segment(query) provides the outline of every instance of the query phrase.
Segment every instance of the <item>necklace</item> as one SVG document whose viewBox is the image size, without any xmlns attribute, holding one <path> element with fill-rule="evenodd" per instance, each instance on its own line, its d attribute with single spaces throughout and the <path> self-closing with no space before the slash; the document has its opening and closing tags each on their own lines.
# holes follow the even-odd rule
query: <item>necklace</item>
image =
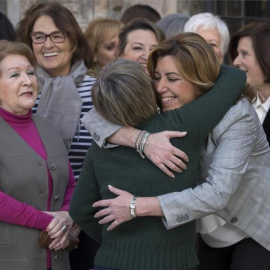
<svg viewBox="0 0 270 270">
<path fill-rule="evenodd" d="M 266 97 L 261 96 L 258 92 L 258 95 L 261 101 L 261 103 L 264 103 L 266 100 L 266 98 L 267 100 L 269 96 L 265 98 Z"/>
</svg>

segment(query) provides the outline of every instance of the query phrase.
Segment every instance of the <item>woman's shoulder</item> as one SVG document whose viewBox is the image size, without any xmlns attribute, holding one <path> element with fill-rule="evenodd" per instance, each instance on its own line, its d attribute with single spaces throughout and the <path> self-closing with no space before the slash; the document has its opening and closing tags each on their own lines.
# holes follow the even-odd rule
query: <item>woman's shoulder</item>
<svg viewBox="0 0 270 270">
<path fill-rule="evenodd" d="M 95 82 L 96 78 L 93 77 L 87 74 L 86 74 L 83 79 L 81 83 L 80 82 L 79 87 L 86 85 L 90 85 L 89 84 L 93 85 Z"/>
<path fill-rule="evenodd" d="M 227 130 L 231 126 L 237 123 L 244 122 L 248 121 L 251 126 L 252 121 L 254 126 L 255 126 L 260 123 L 259 122 L 258 118 L 254 109 L 250 103 L 246 98 L 242 98 L 235 104 L 231 107 L 222 119 L 217 125 L 214 129 L 214 131 L 219 131 L 217 130 L 223 131 Z"/>
<path fill-rule="evenodd" d="M 45 133 L 49 132 L 50 133 L 54 133 L 54 137 L 56 135 L 58 136 L 63 140 L 58 129 L 57 128 L 53 123 L 52 121 L 42 116 L 36 115 L 37 114 L 32 114 L 32 118 L 35 123 L 35 124 L 38 128 L 39 131 Z"/>
<path fill-rule="evenodd" d="M 80 84 L 78 85 L 77 86 L 77 90 L 81 97 L 82 98 L 89 98 L 91 95 L 91 91 L 92 87 L 94 84 L 96 79 L 86 74 L 84 77 L 84 78 Z"/>
<path fill-rule="evenodd" d="M 94 81 L 97 79 L 95 77 L 88 75 L 90 74 L 85 74 L 83 81 Z"/>
<path fill-rule="evenodd" d="M 240 100 L 231 107 L 227 114 L 233 115 L 235 114 L 239 115 L 238 114 L 244 115 L 242 114 L 251 114 L 254 110 L 252 106 L 249 101 L 245 98 L 241 98 Z"/>
</svg>

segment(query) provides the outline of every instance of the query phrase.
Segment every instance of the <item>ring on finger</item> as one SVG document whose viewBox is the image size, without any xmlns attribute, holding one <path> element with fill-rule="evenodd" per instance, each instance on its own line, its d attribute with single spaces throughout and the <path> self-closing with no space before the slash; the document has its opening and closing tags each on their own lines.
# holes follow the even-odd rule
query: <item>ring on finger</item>
<svg viewBox="0 0 270 270">
<path fill-rule="evenodd" d="M 65 224 L 61 229 L 63 232 L 66 232 L 68 228 Z"/>
</svg>

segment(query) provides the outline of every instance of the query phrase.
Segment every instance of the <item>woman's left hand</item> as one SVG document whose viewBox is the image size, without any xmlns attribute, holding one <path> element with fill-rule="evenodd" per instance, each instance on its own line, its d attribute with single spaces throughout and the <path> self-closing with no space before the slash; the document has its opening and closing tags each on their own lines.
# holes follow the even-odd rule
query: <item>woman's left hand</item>
<svg viewBox="0 0 270 270">
<path fill-rule="evenodd" d="M 49 246 L 49 249 L 52 250 L 56 250 L 63 249 L 68 246 L 69 242 L 69 232 L 67 231 L 60 236 L 61 237 L 54 238 L 52 242 Z"/>
<path fill-rule="evenodd" d="M 61 237 L 65 234 L 67 233 L 68 236 L 68 234 L 73 225 L 73 221 L 67 211 L 60 211 L 54 212 L 44 211 L 44 213 L 48 214 L 54 217 L 50 223 L 47 227 L 46 230 L 52 239 L 53 238 L 57 238 Z"/>
<path fill-rule="evenodd" d="M 106 207 L 95 214 L 95 218 L 102 218 L 99 222 L 99 224 L 105 224 L 111 222 L 113 223 L 107 228 L 107 230 L 111 230 L 113 229 L 122 223 L 123 223 L 132 219 L 131 215 L 130 214 L 130 203 L 133 197 L 133 195 L 126 191 L 121 190 L 116 188 L 109 185 L 109 190 L 113 193 L 119 196 L 113 199 L 103 200 L 98 201 L 93 204 L 93 207 Z"/>
</svg>

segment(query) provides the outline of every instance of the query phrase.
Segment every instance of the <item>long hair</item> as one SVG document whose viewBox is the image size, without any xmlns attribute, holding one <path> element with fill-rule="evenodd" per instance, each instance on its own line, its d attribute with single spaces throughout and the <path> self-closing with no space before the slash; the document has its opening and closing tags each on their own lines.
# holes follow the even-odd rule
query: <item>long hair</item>
<svg viewBox="0 0 270 270">
<path fill-rule="evenodd" d="M 176 60 L 179 71 L 184 77 L 194 85 L 198 96 L 202 95 L 208 91 L 215 83 L 218 77 L 220 65 L 214 52 L 210 45 L 199 35 L 195 33 L 181 33 L 158 44 L 151 52 L 149 56 L 147 66 L 150 75 L 154 80 L 155 76 L 155 71 L 157 63 L 160 57 L 167 56 L 172 56 Z"/>
<path fill-rule="evenodd" d="M 264 82 L 270 84 L 270 53 L 269 49 L 270 45 L 270 27 L 269 22 L 253 22 L 246 25 L 241 28 L 232 36 L 229 47 L 229 52 L 232 62 L 236 58 L 238 54 L 237 50 L 238 44 L 240 39 L 244 37 L 251 37 L 252 43 L 256 58 L 265 77 Z"/>
</svg>

